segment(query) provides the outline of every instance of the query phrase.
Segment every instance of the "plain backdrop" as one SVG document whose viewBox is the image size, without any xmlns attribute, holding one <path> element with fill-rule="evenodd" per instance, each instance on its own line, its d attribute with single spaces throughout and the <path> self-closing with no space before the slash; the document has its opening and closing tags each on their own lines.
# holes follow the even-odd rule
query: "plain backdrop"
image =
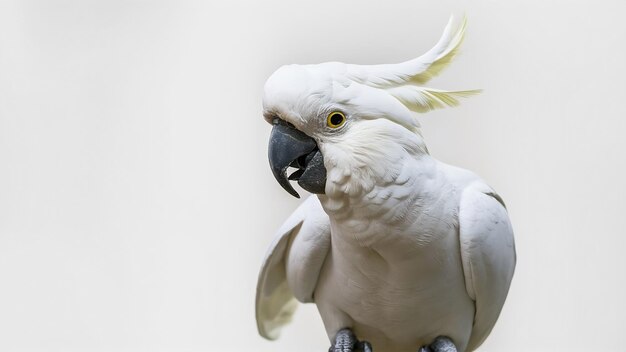
<svg viewBox="0 0 626 352">
<path fill-rule="evenodd" d="M 423 132 L 432 154 L 440 160 L 476 171 L 505 198 L 514 225 L 519 261 L 509 296 L 496 328 L 479 351 L 624 351 L 626 341 L 626 232 L 624 228 L 626 189 L 626 67 L 624 1 L 494 1 L 332 1 L 0 1 L 0 351 L 326 351 L 329 345 L 314 305 L 302 306 L 280 340 L 270 343 L 257 335 L 254 317 L 254 297 L 258 269 L 276 228 L 300 202 L 283 191 L 270 174 L 265 150 L 270 129 L 261 116 L 262 84 L 282 64 L 333 61 L 368 64 L 399 62 L 419 55 L 436 43 L 451 13 L 468 15 L 469 25 L 461 56 L 430 86 L 447 89 L 484 89 L 484 94 L 464 101 L 461 107 L 422 115 Z"/>
</svg>

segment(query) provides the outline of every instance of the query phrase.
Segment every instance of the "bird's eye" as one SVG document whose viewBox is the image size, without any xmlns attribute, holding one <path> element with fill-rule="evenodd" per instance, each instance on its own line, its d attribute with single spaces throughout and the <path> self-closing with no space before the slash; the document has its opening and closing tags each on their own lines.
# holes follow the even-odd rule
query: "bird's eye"
<svg viewBox="0 0 626 352">
<path fill-rule="evenodd" d="M 346 119 L 344 114 L 338 111 L 336 111 L 330 113 L 327 118 L 327 123 L 328 127 L 335 129 L 340 127 L 345 123 Z"/>
</svg>

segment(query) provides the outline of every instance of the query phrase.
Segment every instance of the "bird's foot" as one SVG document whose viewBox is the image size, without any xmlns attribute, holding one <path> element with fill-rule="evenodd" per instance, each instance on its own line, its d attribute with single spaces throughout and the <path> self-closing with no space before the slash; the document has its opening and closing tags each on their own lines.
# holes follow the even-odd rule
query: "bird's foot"
<svg viewBox="0 0 626 352">
<path fill-rule="evenodd" d="M 338 331 L 334 339 L 333 345 L 329 348 L 329 352 L 372 352 L 372 348 L 370 343 L 366 341 L 359 341 L 356 337 L 350 328 L 345 328 Z"/>
<path fill-rule="evenodd" d="M 457 352 L 456 347 L 450 338 L 443 336 L 438 336 L 433 343 L 427 346 L 422 346 L 418 352 Z"/>
</svg>

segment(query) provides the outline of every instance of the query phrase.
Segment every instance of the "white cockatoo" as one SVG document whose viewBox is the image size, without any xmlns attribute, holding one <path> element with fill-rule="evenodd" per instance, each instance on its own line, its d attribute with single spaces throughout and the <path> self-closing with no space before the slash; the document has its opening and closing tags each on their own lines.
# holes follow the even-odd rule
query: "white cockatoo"
<svg viewBox="0 0 626 352">
<path fill-rule="evenodd" d="M 435 160 L 429 153 L 422 137 L 416 115 L 437 108 L 457 105 L 460 99 L 477 91 L 448 91 L 424 87 L 424 83 L 441 72 L 453 59 L 463 38 L 466 22 L 451 19 L 439 42 L 423 56 L 399 64 L 357 65 L 332 62 L 313 65 L 290 65 L 279 68 L 266 82 L 263 101 L 265 119 L 273 125 L 269 147 L 269 160 L 274 175 L 283 188 L 298 198 L 289 181 L 297 181 L 301 187 L 314 194 L 304 201 L 281 227 L 265 258 L 259 277 L 256 300 L 256 317 L 260 335 L 270 339 L 277 338 L 281 327 L 290 321 L 298 301 L 316 303 L 331 344 L 331 351 L 413 351 L 473 351 L 485 340 L 497 320 L 508 292 L 516 261 L 512 228 L 502 199 L 474 173 Z M 287 177 L 289 166 L 298 169 Z"/>
</svg>

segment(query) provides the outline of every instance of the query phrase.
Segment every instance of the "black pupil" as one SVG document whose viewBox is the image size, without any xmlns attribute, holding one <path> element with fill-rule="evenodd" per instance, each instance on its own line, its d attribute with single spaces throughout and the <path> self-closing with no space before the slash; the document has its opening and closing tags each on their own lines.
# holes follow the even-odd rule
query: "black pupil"
<svg viewBox="0 0 626 352">
<path fill-rule="evenodd" d="M 331 114 L 330 120 L 331 124 L 335 126 L 341 124 L 343 121 L 343 116 L 339 114 L 333 114 L 332 116 Z"/>
</svg>

